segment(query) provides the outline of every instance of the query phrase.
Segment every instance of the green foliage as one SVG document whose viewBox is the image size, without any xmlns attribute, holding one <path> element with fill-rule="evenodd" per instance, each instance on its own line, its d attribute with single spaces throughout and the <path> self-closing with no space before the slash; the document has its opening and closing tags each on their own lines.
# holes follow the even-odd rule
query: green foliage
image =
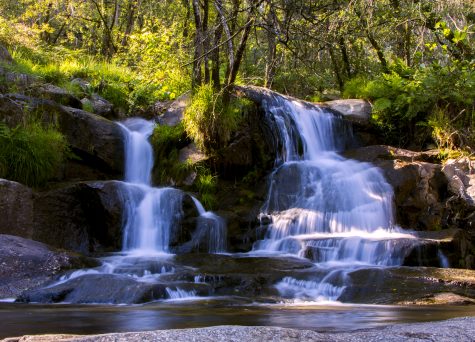
<svg viewBox="0 0 475 342">
<path fill-rule="evenodd" d="M 68 149 L 65 138 L 59 132 L 52 128 L 45 128 L 36 123 L 32 123 L 25 126 L 20 126 L 10 130 L 6 125 L 0 123 L 0 176 L 9 179 L 20 182 L 29 186 L 40 186 L 53 177 L 57 171 L 65 157 Z"/>
<path fill-rule="evenodd" d="M 191 105 L 186 108 L 183 119 L 185 130 L 189 137 L 193 139 L 199 148 L 208 153 L 212 153 L 222 147 L 226 146 L 241 121 L 246 110 L 251 105 L 250 101 L 237 98 L 230 98 L 226 104 L 223 93 L 216 93 L 211 85 L 201 85 L 192 98 Z"/>
<path fill-rule="evenodd" d="M 429 128 L 439 146 L 453 147 L 464 145 L 475 145 L 475 140 L 469 134 L 468 130 L 463 134 L 454 133 L 463 127 L 473 128 L 474 122 L 472 118 L 474 112 L 475 94 L 475 67 L 455 61 L 448 65 L 442 66 L 437 63 L 427 67 L 423 66 L 415 68 L 401 68 L 400 64 L 393 65 L 391 73 L 378 76 L 371 81 L 358 78 L 346 83 L 344 95 L 348 97 L 359 97 L 367 99 L 373 102 L 373 121 L 387 137 L 388 143 L 401 145 L 416 144 L 423 144 L 427 138 Z"/>
<path fill-rule="evenodd" d="M 198 192 L 200 200 L 205 208 L 212 209 L 216 207 L 216 199 L 215 195 L 217 191 L 217 176 L 213 175 L 209 169 L 205 167 L 200 166 L 196 168 L 197 176 L 194 185 Z"/>
<path fill-rule="evenodd" d="M 172 127 L 164 125 L 158 125 L 156 126 L 152 135 L 151 140 L 155 155 L 155 170 L 154 168 L 155 181 L 159 183 L 170 183 L 181 182 L 187 175 L 192 166 L 186 163 L 182 163 L 178 160 L 179 150 L 189 143 L 182 124 L 179 125 Z"/>
</svg>

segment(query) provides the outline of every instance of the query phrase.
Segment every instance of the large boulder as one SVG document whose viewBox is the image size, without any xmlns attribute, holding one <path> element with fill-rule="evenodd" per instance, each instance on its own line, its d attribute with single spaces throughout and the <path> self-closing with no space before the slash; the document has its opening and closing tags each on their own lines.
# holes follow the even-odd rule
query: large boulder
<svg viewBox="0 0 475 342">
<path fill-rule="evenodd" d="M 94 260 L 85 258 L 81 256 L 67 252 L 56 250 L 42 243 L 22 238 L 17 236 L 5 235 L 1 234 L 0 239 L 0 298 L 11 298 L 19 296 L 24 291 L 40 287 L 49 282 L 58 274 L 69 269 L 96 266 L 97 264 Z"/>
<path fill-rule="evenodd" d="M 124 157 L 123 134 L 120 127 L 115 123 L 100 116 L 81 110 L 69 107 L 62 106 L 58 121 L 60 131 L 65 135 L 74 152 L 86 163 L 107 171 L 119 178 L 123 171 Z"/>
<path fill-rule="evenodd" d="M 114 179 L 121 178 L 123 172 L 124 158 L 123 135 L 121 128 L 113 122 L 97 115 L 75 108 L 62 106 L 51 100 L 40 99 L 19 94 L 7 94 L 0 97 L 0 121 L 5 122 L 8 126 L 13 127 L 26 122 L 33 116 L 47 125 L 53 125 L 65 136 L 73 153 L 80 159 L 74 161 L 94 170 L 98 170 L 107 176 L 99 178 L 110 178 Z M 88 174 L 97 174 L 93 172 L 85 173 L 85 179 L 91 179 Z"/>
<path fill-rule="evenodd" d="M 372 112 L 372 107 L 370 103 L 364 100 L 356 99 L 343 99 L 339 100 L 329 101 L 322 104 L 322 106 L 329 108 L 341 115 L 346 119 L 353 122 L 360 124 L 368 124 L 370 120 Z"/>
<path fill-rule="evenodd" d="M 34 228 L 33 219 L 33 193 L 31 189 L 23 185 L 16 182 L 0 179 L 0 234 L 7 234 L 16 235 L 28 238 L 32 237 Z"/>
<path fill-rule="evenodd" d="M 447 197 L 447 181 L 442 171 L 442 166 L 427 161 L 434 159 L 433 153 L 419 153 L 387 146 L 369 146 L 345 152 L 346 157 L 365 162 L 370 162 L 381 168 L 388 183 L 393 187 L 395 196 L 396 216 L 397 223 L 406 228 L 420 230 L 438 230 L 445 227 L 445 201 Z"/>
<path fill-rule="evenodd" d="M 115 181 L 101 182 L 77 183 L 66 187 L 45 192 L 38 193 L 34 200 L 34 227 L 33 239 L 47 243 L 54 246 L 87 254 L 91 252 L 120 250 L 122 242 L 122 218 L 123 212 L 122 183 Z"/>
</svg>

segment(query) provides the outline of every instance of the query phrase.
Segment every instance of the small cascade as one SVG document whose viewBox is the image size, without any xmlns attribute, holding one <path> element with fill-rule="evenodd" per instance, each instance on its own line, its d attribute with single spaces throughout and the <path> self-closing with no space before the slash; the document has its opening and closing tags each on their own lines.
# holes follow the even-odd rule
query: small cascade
<svg viewBox="0 0 475 342">
<path fill-rule="evenodd" d="M 380 170 L 371 164 L 346 159 L 339 154 L 352 140 L 351 127 L 334 114 L 317 107 L 309 107 L 276 94 L 265 106 L 269 121 L 274 127 L 278 146 L 276 166 L 270 177 L 268 195 L 260 216 L 268 222 L 265 239 L 255 242 L 254 253 L 281 254 L 292 254 L 312 260 L 319 271 L 313 279 L 296 279 L 286 276 L 275 286 L 283 297 L 296 299 L 333 301 L 337 300 L 349 283 L 348 273 L 363 267 L 401 266 L 406 255 L 419 242 L 415 236 L 395 226 L 393 208 L 393 189 L 385 180 Z"/>
<path fill-rule="evenodd" d="M 178 225 L 183 216 L 182 204 L 184 193 L 179 190 L 171 188 L 153 188 L 150 181 L 153 164 L 153 150 L 148 140 L 153 131 L 155 123 L 134 117 L 119 124 L 124 133 L 126 157 L 124 191 L 123 197 L 125 205 L 124 222 L 123 251 L 141 254 L 168 253 L 171 234 L 178 229 Z M 207 242 L 208 252 L 213 253 L 224 252 L 226 248 L 226 226 L 224 220 L 216 214 L 205 210 L 203 206 L 196 198 L 192 197 L 199 214 L 196 230 L 193 235 L 191 245 Z"/>
<path fill-rule="evenodd" d="M 205 242 L 208 245 L 207 249 L 209 253 L 221 253 L 226 251 L 226 225 L 224 219 L 210 211 L 206 211 L 201 203 L 193 196 L 192 199 L 198 211 L 199 215 L 197 222 L 197 226 L 192 238 L 191 245 L 197 246 L 201 243 Z"/>
</svg>

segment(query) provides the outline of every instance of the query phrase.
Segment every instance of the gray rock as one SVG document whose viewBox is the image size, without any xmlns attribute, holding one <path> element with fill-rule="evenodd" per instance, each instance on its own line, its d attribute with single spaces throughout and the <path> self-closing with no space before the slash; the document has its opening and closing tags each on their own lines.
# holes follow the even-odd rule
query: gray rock
<svg viewBox="0 0 475 342">
<path fill-rule="evenodd" d="M 90 162 L 94 167 L 106 169 L 111 173 L 119 176 L 123 173 L 124 158 L 123 135 L 119 126 L 113 122 L 102 117 L 85 111 L 69 107 L 62 106 L 58 117 L 59 129 L 66 137 L 73 150 L 81 158 L 87 162 Z"/>
<path fill-rule="evenodd" d="M 168 108 L 165 113 L 158 117 L 157 121 L 162 125 L 173 126 L 177 125 L 182 121 L 185 109 L 189 105 L 191 100 L 191 96 L 189 92 L 187 92 L 176 99 Z"/>
<path fill-rule="evenodd" d="M 447 160 L 442 170 L 449 182 L 448 187 L 449 191 L 455 196 L 458 196 L 462 199 L 467 202 L 468 205 L 475 207 L 475 174 L 473 168 L 473 162 L 468 158 L 463 158 L 461 159 L 451 159 Z"/>
<path fill-rule="evenodd" d="M 321 333 L 310 330 L 302 330 L 276 327 L 254 326 L 249 327 L 243 326 L 218 326 L 203 328 L 161 330 L 142 332 L 116 333 L 92 336 L 54 335 L 32 336 L 6 340 L 10 342 L 16 341 L 23 342 L 62 341 L 79 342 L 109 342 L 160 341 L 166 342 L 211 341 L 231 342 L 272 341 L 288 342 L 293 341 L 320 341 L 324 342 L 331 341 L 339 342 L 348 341 L 361 342 L 378 341 L 399 342 L 436 341 L 445 342 L 450 341 L 473 342 L 475 334 L 475 317 L 464 317 L 438 322 L 433 322 L 392 325 L 384 328 L 361 330 L 353 332 L 337 333 Z"/>
<path fill-rule="evenodd" d="M 109 119 L 113 119 L 117 117 L 116 116 L 114 112 L 113 104 L 97 94 L 92 94 L 89 98 L 85 98 L 81 100 L 81 101 L 84 106 L 87 102 L 91 107 L 92 105 L 93 113 Z"/>
<path fill-rule="evenodd" d="M 42 286 L 53 279 L 54 276 L 65 270 L 75 268 L 79 268 L 96 265 L 95 261 L 67 252 L 55 250 L 45 244 L 15 236 L 7 235 L 0 235 L 0 298 L 9 298 L 16 297 L 24 291 Z"/>
<path fill-rule="evenodd" d="M 81 101 L 67 90 L 51 84 L 44 84 L 32 90 L 32 94 L 40 98 L 51 100 L 60 104 L 71 107 L 81 109 L 82 105 Z"/>
<path fill-rule="evenodd" d="M 0 234 L 8 234 L 21 236 L 27 238 L 31 238 L 33 234 L 33 193 L 31 189 L 19 183 L 3 179 L 0 179 Z"/>
<path fill-rule="evenodd" d="M 346 119 L 361 124 L 368 124 L 371 117 L 372 109 L 370 103 L 364 100 L 356 99 L 344 99 L 340 100 L 329 101 L 322 104 L 322 105 L 331 109 L 342 115 Z"/>
</svg>

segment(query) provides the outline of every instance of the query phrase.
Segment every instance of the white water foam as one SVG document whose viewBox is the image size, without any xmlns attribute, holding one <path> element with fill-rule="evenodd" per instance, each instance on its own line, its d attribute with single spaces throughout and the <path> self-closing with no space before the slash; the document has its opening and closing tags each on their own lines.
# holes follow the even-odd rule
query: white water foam
<svg viewBox="0 0 475 342">
<path fill-rule="evenodd" d="M 275 96 L 265 109 L 274 125 L 278 137 L 276 145 L 280 147 L 276 161 L 276 167 L 271 175 L 267 199 L 260 217 L 267 217 L 269 222 L 265 239 L 256 242 L 253 249 L 255 254 L 260 252 L 290 254 L 312 259 L 319 269 L 328 269 L 326 273 L 311 279 L 297 279 L 286 277 L 275 285 L 282 296 L 301 300 L 318 301 L 336 301 L 349 283 L 348 273 L 364 266 L 400 266 L 407 252 L 418 242 L 415 236 L 395 226 L 393 207 L 393 190 L 384 178 L 381 170 L 370 164 L 344 158 L 338 152 L 344 149 L 347 138 L 351 138 L 350 131 L 342 120 L 333 114 L 317 107 L 309 108 L 296 101 L 292 101 L 280 96 Z"/>
</svg>

